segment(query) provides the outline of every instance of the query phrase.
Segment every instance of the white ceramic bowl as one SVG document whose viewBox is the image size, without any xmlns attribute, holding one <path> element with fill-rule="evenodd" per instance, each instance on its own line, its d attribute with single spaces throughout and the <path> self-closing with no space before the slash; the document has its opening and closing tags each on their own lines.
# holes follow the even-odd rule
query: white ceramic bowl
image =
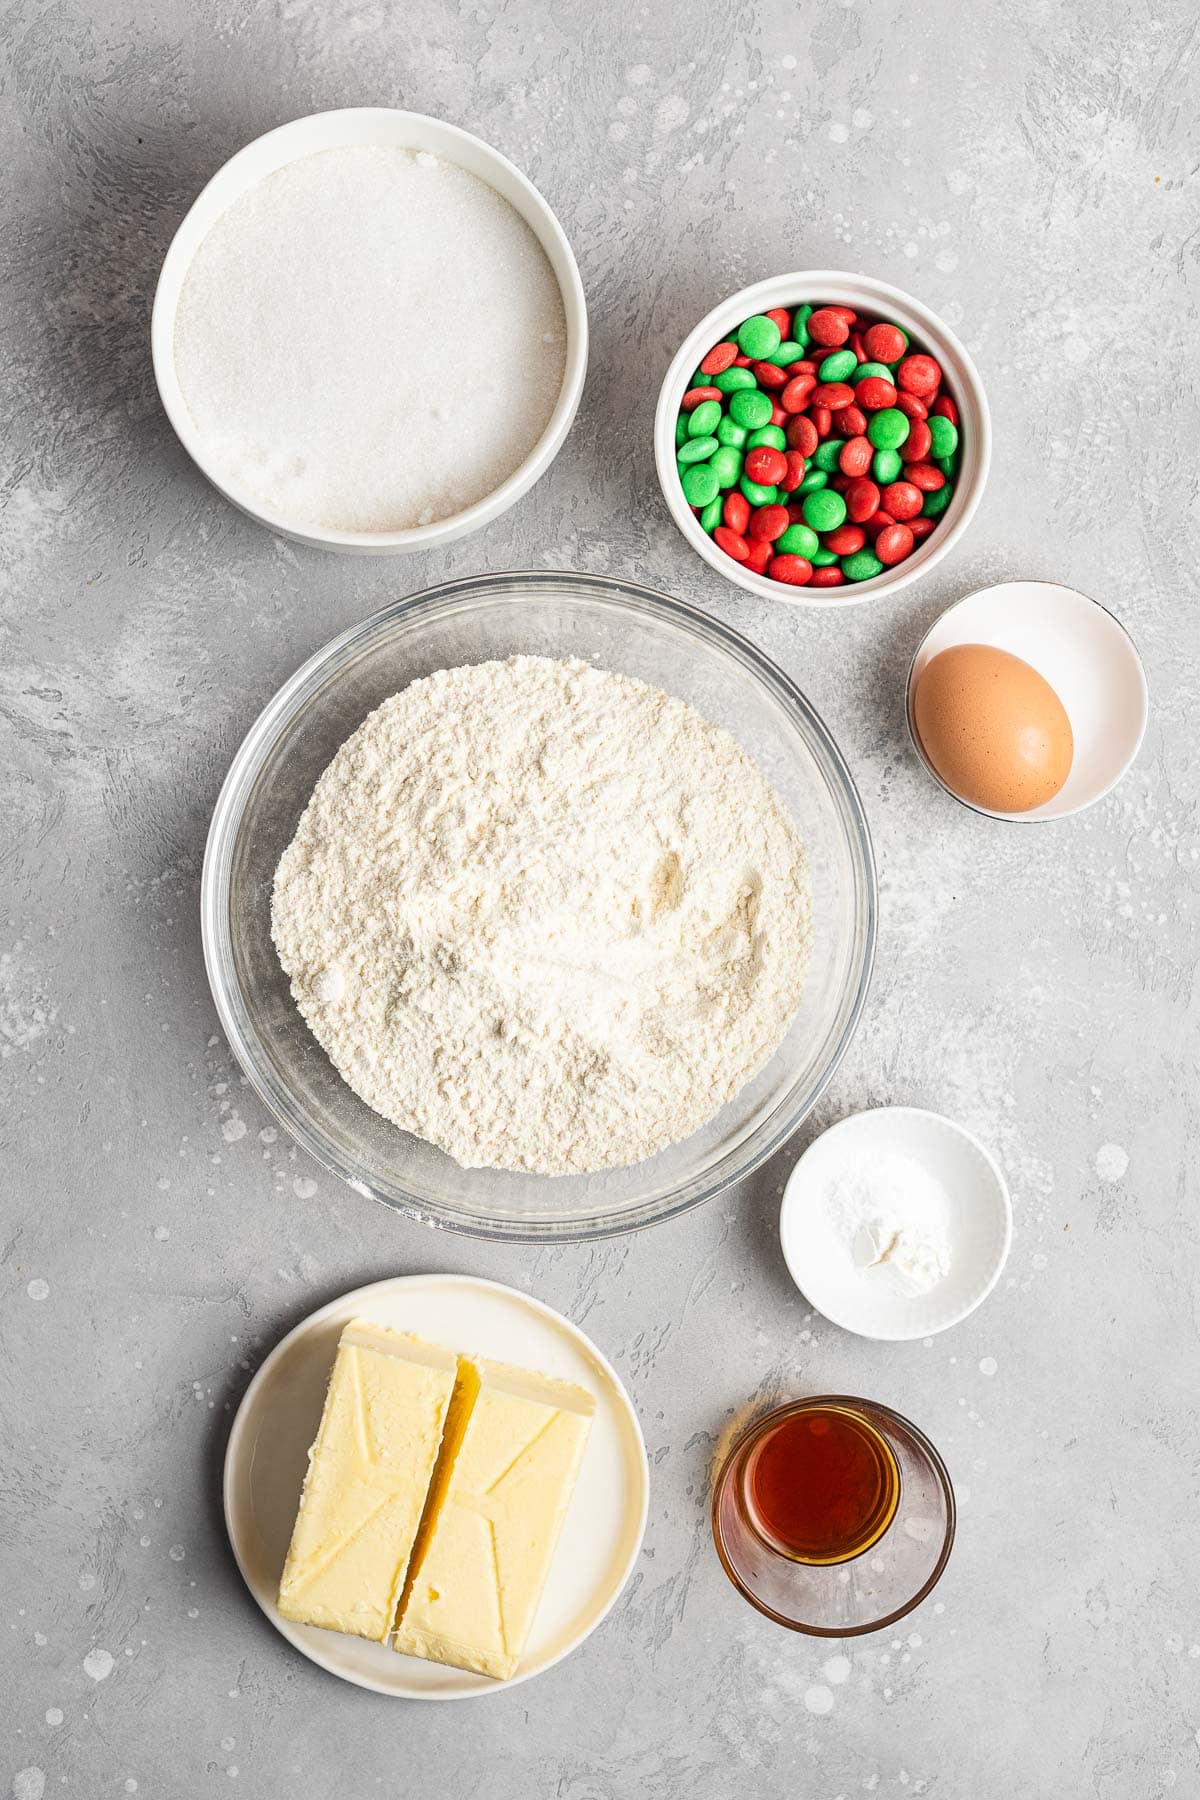
<svg viewBox="0 0 1200 1800">
<path fill-rule="evenodd" d="M 964 598 L 941 615 L 922 640 L 908 673 L 906 712 L 911 743 L 929 774 L 959 803 L 984 816 L 1017 823 L 1035 823 L 1068 817 L 1096 803 L 1118 783 L 1137 757 L 1148 719 L 1148 689 L 1138 653 L 1124 627 L 1100 604 L 1082 593 L 1056 584 L 1018 581 L 990 587 Z M 990 811 L 965 800 L 944 783 L 920 745 L 913 718 L 913 700 L 918 679 L 931 659 L 945 649 L 965 643 L 991 645 L 1020 657 L 1038 671 L 1058 695 L 1068 715 L 1075 743 L 1071 770 L 1061 791 L 1041 806 L 1022 813 Z"/>
<path fill-rule="evenodd" d="M 817 1138 L 797 1163 L 785 1188 L 780 1217 L 781 1247 L 791 1276 L 812 1306 L 841 1328 L 872 1339 L 903 1341 L 939 1333 L 970 1315 L 993 1289 L 1008 1257 L 1012 1231 L 1011 1205 L 1005 1178 L 992 1156 L 970 1132 L 947 1117 L 917 1108 L 885 1107 L 846 1117 Z M 891 1153 L 904 1156 L 938 1181 L 951 1200 L 945 1228 L 951 1251 L 950 1271 L 925 1294 L 902 1294 L 858 1271 L 830 1223 L 827 1199 L 834 1182 L 867 1159 L 875 1161 Z"/>
<path fill-rule="evenodd" d="M 924 303 L 883 281 L 851 273 L 817 270 L 772 277 L 739 291 L 707 314 L 685 340 L 668 369 L 661 387 L 655 421 L 655 456 L 660 485 L 673 518 L 688 542 L 717 573 L 761 598 L 787 604 L 827 607 L 846 606 L 896 593 L 935 566 L 963 534 L 981 497 L 991 459 L 991 424 L 985 393 L 974 363 L 954 333 Z M 873 579 L 829 589 L 793 588 L 747 570 L 720 551 L 702 528 L 684 498 L 676 464 L 674 432 L 682 397 L 700 361 L 714 344 L 729 336 L 745 318 L 777 306 L 792 307 L 806 303 L 844 304 L 872 312 L 897 323 L 915 342 L 914 347 L 933 355 L 942 366 L 960 414 L 961 466 L 952 499 L 937 527 L 904 561 Z"/>
<path fill-rule="evenodd" d="M 550 206 L 524 175 L 498 151 L 462 129 L 427 116 L 389 108 L 349 108 L 302 117 L 265 134 L 242 149 L 215 174 L 188 211 L 168 250 L 156 289 L 151 328 L 153 368 L 162 404 L 182 445 L 211 483 L 244 513 L 280 535 L 302 543 L 349 553 L 392 554 L 443 546 L 483 527 L 518 500 L 549 467 L 571 427 L 582 392 L 587 364 L 588 331 L 583 288 L 571 248 Z M 480 178 L 510 204 L 534 232 L 550 263 L 561 290 L 567 329 L 567 355 L 560 394 L 544 432 L 527 458 L 498 488 L 478 502 L 430 525 L 390 532 L 365 532 L 301 527 L 284 516 L 272 516 L 212 470 L 187 409 L 176 373 L 174 347 L 176 309 L 186 275 L 199 244 L 220 215 L 241 195 L 276 170 L 310 153 L 363 144 L 426 150 Z"/>
</svg>

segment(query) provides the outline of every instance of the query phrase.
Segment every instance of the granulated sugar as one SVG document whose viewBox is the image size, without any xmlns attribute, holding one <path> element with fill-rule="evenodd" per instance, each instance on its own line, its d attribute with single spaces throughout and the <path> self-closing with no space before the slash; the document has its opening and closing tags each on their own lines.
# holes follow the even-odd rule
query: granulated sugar
<svg viewBox="0 0 1200 1800">
<path fill-rule="evenodd" d="M 184 281 L 176 315 L 175 362 L 183 395 L 214 475 L 262 511 L 298 527 L 392 532 L 441 519 L 489 495 L 525 460 L 549 422 L 565 372 L 566 326 L 560 290 L 544 251 L 524 219 L 485 182 L 427 153 L 363 145 L 305 156 L 256 184 L 222 215 L 201 243 Z"/>
</svg>

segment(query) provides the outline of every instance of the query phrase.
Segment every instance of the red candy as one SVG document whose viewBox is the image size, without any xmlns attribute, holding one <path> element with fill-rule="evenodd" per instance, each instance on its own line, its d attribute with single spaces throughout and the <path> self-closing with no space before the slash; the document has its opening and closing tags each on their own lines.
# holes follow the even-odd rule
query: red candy
<svg viewBox="0 0 1200 1800">
<path fill-rule="evenodd" d="M 807 329 L 812 340 L 818 344 L 830 348 L 836 348 L 846 343 L 855 317 L 851 312 L 849 318 L 844 316 L 845 310 L 827 307 L 813 311 L 807 322 Z"/>
<path fill-rule="evenodd" d="M 877 557 L 886 567 L 896 564 L 911 553 L 915 541 L 910 527 L 904 523 L 896 523 L 886 527 L 879 532 L 874 541 L 874 552 Z"/>
<path fill-rule="evenodd" d="M 776 399 L 772 405 L 772 410 L 769 422 L 772 426 L 782 428 L 786 425 L 790 416 Z"/>
<path fill-rule="evenodd" d="M 923 401 L 914 395 L 899 390 L 896 399 L 896 407 L 911 419 L 925 419 L 927 415 L 927 409 Z"/>
<path fill-rule="evenodd" d="M 844 524 L 834 530 L 825 534 L 823 541 L 824 547 L 839 556 L 850 555 L 862 548 L 866 540 L 866 534 L 860 526 L 849 524 Z"/>
<path fill-rule="evenodd" d="M 742 493 L 736 489 L 727 493 L 723 504 L 722 513 L 724 525 L 738 535 L 744 535 L 748 526 L 751 512 L 750 504 Z"/>
<path fill-rule="evenodd" d="M 768 391 L 782 389 L 788 383 L 788 375 L 784 369 L 776 365 L 760 361 L 753 364 L 752 369 L 761 388 Z"/>
<path fill-rule="evenodd" d="M 805 456 L 798 450 L 791 449 L 785 453 L 785 474 L 778 479 L 777 486 L 784 492 L 792 492 L 801 482 L 806 471 L 807 463 Z"/>
<path fill-rule="evenodd" d="M 839 455 L 839 468 L 843 474 L 852 477 L 860 477 L 866 475 L 870 469 L 874 454 L 873 447 L 867 437 L 859 435 L 849 438 L 843 445 Z"/>
<path fill-rule="evenodd" d="M 765 573 L 773 555 L 773 543 L 770 539 L 760 538 L 750 542 L 746 566 L 753 571 L 760 574 Z"/>
<path fill-rule="evenodd" d="M 781 536 L 788 527 L 790 520 L 787 505 L 770 504 L 757 508 L 752 515 L 749 527 L 750 540 L 764 540 L 772 543 Z"/>
<path fill-rule="evenodd" d="M 849 347 L 854 353 L 858 362 L 862 363 L 871 360 L 866 351 L 863 335 L 857 330 L 852 332 L 849 342 Z"/>
<path fill-rule="evenodd" d="M 860 524 L 871 517 L 878 509 L 880 502 L 880 491 L 876 483 L 868 478 L 864 477 L 852 480 L 844 495 L 848 519 L 853 523 Z"/>
<path fill-rule="evenodd" d="M 812 565 L 806 558 L 798 555 L 785 554 L 773 557 L 766 571 L 772 579 L 790 585 L 806 585 L 811 582 L 814 572 Z"/>
<path fill-rule="evenodd" d="M 777 449 L 764 445 L 749 451 L 745 458 L 744 469 L 746 476 L 753 482 L 766 486 L 776 486 L 787 471 L 786 457 Z"/>
<path fill-rule="evenodd" d="M 832 411 L 826 406 L 814 405 L 810 407 L 809 415 L 818 433 L 819 437 L 823 439 L 829 436 L 832 426 Z"/>
<path fill-rule="evenodd" d="M 907 345 L 904 333 L 893 324 L 881 322 L 870 327 L 864 335 L 863 341 L 868 360 L 889 364 L 900 360 L 904 355 Z"/>
<path fill-rule="evenodd" d="M 863 529 L 867 539 L 873 543 L 880 533 L 896 522 L 888 511 L 878 510 L 863 522 Z"/>
<path fill-rule="evenodd" d="M 811 405 L 817 408 L 826 408 L 832 412 L 840 410 L 851 405 L 855 398 L 855 390 L 845 383 L 839 382 L 829 382 L 818 385 L 814 390 L 811 397 Z M 866 386 L 870 383 L 864 383 L 859 387 Z"/>
<path fill-rule="evenodd" d="M 909 522 L 909 529 L 916 541 L 921 541 L 935 529 L 938 522 L 935 518 L 920 516 Z"/>
<path fill-rule="evenodd" d="M 741 562 L 747 561 L 751 550 L 744 536 L 723 525 L 717 527 L 713 534 L 713 540 L 720 549 L 736 561 Z"/>
<path fill-rule="evenodd" d="M 715 375 L 724 371 L 734 364 L 739 354 L 736 342 L 730 341 L 722 341 L 713 347 L 701 362 L 699 366 L 701 372 L 707 375 Z"/>
<path fill-rule="evenodd" d="M 711 400 L 721 401 L 723 397 L 720 390 L 710 386 L 697 386 L 690 389 L 685 393 L 681 402 L 681 409 L 689 412 L 704 401 Z"/>
<path fill-rule="evenodd" d="M 792 417 L 785 429 L 789 445 L 806 457 L 810 457 L 816 450 L 820 440 L 815 425 L 807 416 Z"/>
<path fill-rule="evenodd" d="M 841 569 L 835 564 L 813 567 L 809 585 L 813 587 L 834 587 L 843 584 L 845 579 Z"/>
<path fill-rule="evenodd" d="M 916 462 L 924 461 L 928 457 L 931 447 L 931 434 L 928 424 L 922 419 L 915 419 L 911 422 L 908 435 L 903 446 L 904 458 Z"/>
<path fill-rule="evenodd" d="M 903 464 L 903 477 L 910 484 L 924 493 L 939 491 L 945 484 L 945 476 L 942 471 L 928 462 L 915 461 Z"/>
<path fill-rule="evenodd" d="M 839 429 L 849 437 L 865 435 L 867 429 L 868 421 L 864 412 L 855 404 L 842 409 L 839 421 Z"/>
<path fill-rule="evenodd" d="M 786 341 L 789 337 L 791 329 L 791 316 L 788 310 L 783 308 L 774 308 L 768 310 L 764 316 L 772 320 L 780 331 L 782 340 Z"/>
<path fill-rule="evenodd" d="M 957 428 L 959 421 L 958 410 L 954 401 L 949 395 L 942 394 L 932 407 L 933 415 L 945 418 Z"/>
<path fill-rule="evenodd" d="M 852 396 L 857 402 L 861 409 L 872 412 L 894 407 L 897 399 L 897 391 L 891 382 L 877 376 L 868 376 L 857 384 Z"/>
<path fill-rule="evenodd" d="M 906 357 L 900 362 L 897 372 L 897 387 L 927 400 L 937 393 L 942 379 L 942 371 L 935 359 L 925 354 L 917 353 Z"/>
<path fill-rule="evenodd" d="M 898 480 L 885 486 L 879 496 L 880 505 L 895 521 L 906 521 L 920 514 L 923 504 L 923 494 L 916 485 L 907 480 Z"/>
<path fill-rule="evenodd" d="M 806 374 L 793 376 L 787 383 L 780 394 L 780 403 L 788 413 L 798 413 L 807 406 L 817 384 L 815 375 Z"/>
<path fill-rule="evenodd" d="M 751 359 L 739 350 L 731 366 L 748 368 L 751 367 Z"/>
</svg>

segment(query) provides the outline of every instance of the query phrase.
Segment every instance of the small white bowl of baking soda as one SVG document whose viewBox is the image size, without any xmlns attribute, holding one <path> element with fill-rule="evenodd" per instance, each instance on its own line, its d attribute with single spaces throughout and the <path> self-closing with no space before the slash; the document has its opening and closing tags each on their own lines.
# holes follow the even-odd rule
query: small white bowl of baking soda
<svg viewBox="0 0 1200 1800">
<path fill-rule="evenodd" d="M 939 1114 L 910 1107 L 887 1107 L 848 1116 L 819 1136 L 795 1165 L 785 1189 L 780 1218 L 781 1246 L 791 1277 L 814 1308 L 838 1326 L 865 1337 L 897 1342 L 939 1333 L 968 1316 L 996 1285 L 1010 1249 L 1012 1222 L 1007 1182 L 993 1157 L 967 1129 Z"/>
</svg>

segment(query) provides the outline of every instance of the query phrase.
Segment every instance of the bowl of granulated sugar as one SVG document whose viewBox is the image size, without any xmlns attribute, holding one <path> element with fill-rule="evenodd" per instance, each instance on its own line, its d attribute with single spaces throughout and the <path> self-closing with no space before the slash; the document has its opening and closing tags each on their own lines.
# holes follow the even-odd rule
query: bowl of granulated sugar
<svg viewBox="0 0 1200 1800">
<path fill-rule="evenodd" d="M 350 552 L 394 553 L 443 545 L 488 523 L 523 495 L 552 462 L 574 420 L 587 368 L 587 320 L 582 284 L 569 243 L 546 201 L 514 165 L 475 136 L 444 122 L 399 110 L 356 107 L 295 120 L 252 142 L 221 168 L 194 202 L 168 250 L 156 292 L 152 323 L 152 363 L 165 412 L 191 459 L 226 498 L 272 531 L 308 544 Z"/>
</svg>

